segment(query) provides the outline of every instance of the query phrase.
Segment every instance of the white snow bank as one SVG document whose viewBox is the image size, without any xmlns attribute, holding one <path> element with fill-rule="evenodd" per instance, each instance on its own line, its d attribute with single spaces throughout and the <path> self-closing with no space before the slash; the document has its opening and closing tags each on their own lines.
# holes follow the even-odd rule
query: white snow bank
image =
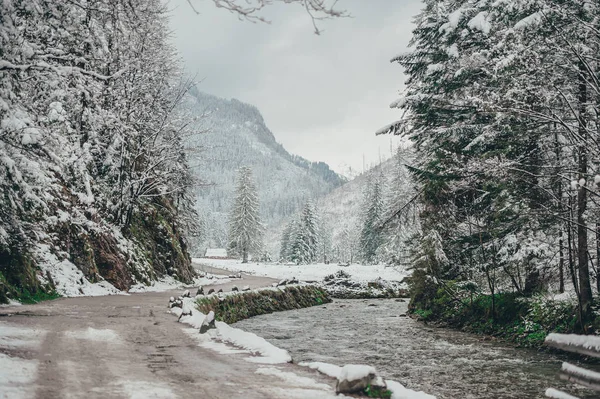
<svg viewBox="0 0 600 399">
<path fill-rule="evenodd" d="M 302 362 L 298 365 L 317 370 L 322 373 L 331 377 L 339 379 L 358 379 L 367 375 L 372 372 L 375 373 L 375 369 L 371 366 L 359 365 L 348 365 L 341 367 L 331 364 L 320 362 Z M 430 395 L 420 391 L 414 391 L 406 388 L 398 382 L 391 380 L 385 380 L 387 387 L 392 393 L 392 399 L 436 399 L 435 396 Z"/>
<path fill-rule="evenodd" d="M 386 380 L 387 387 L 392 393 L 392 399 L 436 399 L 436 397 L 425 393 L 421 391 L 414 391 L 406 388 L 398 382 L 391 380 Z"/>
<path fill-rule="evenodd" d="M 393 281 L 401 281 L 411 273 L 403 267 L 390 267 L 383 265 L 378 265 L 366 266 L 358 265 L 342 266 L 335 264 L 287 265 L 267 263 L 251 263 L 243 264 L 238 260 L 229 260 L 195 258 L 192 262 L 231 271 L 239 271 L 254 275 L 270 277 L 278 279 L 288 279 L 295 277 L 304 281 L 321 281 L 326 276 L 335 273 L 340 270 L 343 270 L 351 275 L 354 281 L 372 281 L 378 278 Z"/>
<path fill-rule="evenodd" d="M 548 344 L 552 344 L 574 346 L 583 348 L 589 350 L 596 351 L 600 352 L 600 336 L 589 336 L 573 334 L 565 334 L 551 333 L 546 337 L 545 342 Z"/>
<path fill-rule="evenodd" d="M 342 368 L 338 366 L 332 364 L 321 362 L 300 362 L 299 365 L 302 366 L 317 370 L 321 373 L 336 379 L 341 375 Z"/>
<path fill-rule="evenodd" d="M 198 329 L 194 328 L 183 328 L 184 333 L 188 334 L 190 337 L 198 342 L 198 346 L 205 348 L 210 349 L 220 354 L 251 354 L 251 352 L 247 350 L 235 348 L 223 342 L 213 340 L 212 336 L 209 334 L 199 334 Z"/>
<path fill-rule="evenodd" d="M 292 361 L 290 354 L 285 350 L 279 348 L 271 344 L 263 338 L 253 333 L 247 332 L 230 326 L 223 322 L 215 322 L 217 329 L 219 338 L 236 346 L 261 355 L 262 356 L 247 358 L 246 360 L 257 363 L 266 363 L 270 364 L 287 363 Z"/>
<path fill-rule="evenodd" d="M 573 375 L 587 379 L 596 381 L 600 381 L 600 372 L 597 372 L 590 370 L 585 369 L 574 365 L 567 362 L 563 362 L 562 365 L 561 370 L 571 375 Z"/>
<path fill-rule="evenodd" d="M 341 380 L 352 381 L 356 380 L 361 379 L 371 374 L 378 375 L 374 367 L 367 365 L 361 365 L 349 364 L 342 367 L 338 379 Z"/>
<path fill-rule="evenodd" d="M 320 389 L 332 391 L 332 389 L 329 385 L 317 382 L 312 378 L 300 376 L 296 374 L 291 372 L 287 372 L 275 367 L 262 367 L 254 371 L 259 374 L 270 376 L 274 376 L 279 378 L 285 382 L 287 386 L 297 388 L 295 387 L 305 388 Z"/>
<path fill-rule="evenodd" d="M 214 340 L 226 342 L 238 348 L 246 349 L 250 353 L 261 355 L 246 358 L 247 361 L 258 363 L 273 364 L 292 362 L 292 358 L 287 351 L 279 348 L 271 344 L 263 338 L 249 332 L 234 328 L 223 322 L 215 321 L 216 330 L 210 330 L 205 335 L 209 336 Z M 183 305 L 186 311 L 191 310 L 192 316 L 182 316 L 180 322 L 187 324 L 195 328 L 199 329 L 206 318 L 204 314 L 195 309 L 193 298 L 184 298 Z M 180 317 L 183 311 L 181 308 L 173 308 L 171 312 Z M 212 349 L 216 348 L 213 345 Z M 200 345 L 205 347 L 207 345 Z M 219 347 L 218 350 L 223 349 Z"/>
<path fill-rule="evenodd" d="M 100 342 L 120 342 L 120 338 L 118 334 L 113 330 L 107 329 L 95 329 L 89 326 L 87 330 L 67 331 L 64 333 L 67 337 L 75 339 L 80 339 L 93 341 Z"/>
<path fill-rule="evenodd" d="M 549 398 L 556 399 L 579 399 L 579 398 L 568 394 L 558 390 L 552 388 L 548 388 L 545 393 L 545 396 Z"/>
</svg>

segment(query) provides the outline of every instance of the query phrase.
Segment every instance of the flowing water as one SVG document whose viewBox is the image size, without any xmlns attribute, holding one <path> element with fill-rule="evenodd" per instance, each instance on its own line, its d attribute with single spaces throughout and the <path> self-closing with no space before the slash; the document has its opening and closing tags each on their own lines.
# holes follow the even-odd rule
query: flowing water
<svg viewBox="0 0 600 399">
<path fill-rule="evenodd" d="M 532 350 L 513 348 L 508 345 L 490 341 L 482 337 L 449 329 L 433 328 L 406 317 L 407 303 L 392 299 L 382 300 L 337 300 L 327 305 L 260 316 L 239 322 L 235 326 L 258 334 L 277 346 L 289 350 L 295 362 L 308 361 L 319 361 L 340 365 L 353 363 L 374 365 L 385 378 L 397 380 L 409 388 L 436 395 L 438 399 L 506 398 L 543 398 L 547 387 L 561 389 L 584 398 L 598 398 L 598 394 L 558 379 L 558 373 L 563 360 L 553 355 Z"/>
</svg>

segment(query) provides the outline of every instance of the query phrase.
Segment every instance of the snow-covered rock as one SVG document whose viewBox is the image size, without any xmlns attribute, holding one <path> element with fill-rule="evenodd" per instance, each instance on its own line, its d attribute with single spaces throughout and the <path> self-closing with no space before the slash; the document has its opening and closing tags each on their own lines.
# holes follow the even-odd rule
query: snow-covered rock
<svg viewBox="0 0 600 399">
<path fill-rule="evenodd" d="M 341 368 L 336 387 L 336 393 L 357 393 L 362 392 L 369 386 L 380 388 L 385 388 L 386 385 L 382 378 L 378 376 L 374 367 L 366 365 L 357 365 L 349 364 Z"/>
</svg>

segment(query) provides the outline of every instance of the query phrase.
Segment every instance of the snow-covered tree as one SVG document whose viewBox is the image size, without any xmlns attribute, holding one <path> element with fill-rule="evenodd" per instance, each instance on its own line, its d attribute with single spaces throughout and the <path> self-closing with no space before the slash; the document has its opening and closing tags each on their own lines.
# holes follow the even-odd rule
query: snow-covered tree
<svg viewBox="0 0 600 399">
<path fill-rule="evenodd" d="M 404 67 L 407 77 L 405 95 L 391 105 L 404 111 L 404 119 L 383 129 L 379 133 L 406 134 L 414 143 L 417 161 L 411 171 L 418 184 L 423 208 L 421 215 L 422 237 L 438 237 L 448 261 L 440 264 L 438 279 L 460 279 L 481 278 L 491 293 L 510 288 L 526 296 L 540 289 L 543 281 L 559 281 L 563 290 L 565 275 L 569 274 L 580 302 L 582 329 L 591 315 L 590 259 L 597 257 L 589 248 L 599 244 L 590 238 L 590 223 L 597 225 L 598 187 L 594 181 L 600 162 L 598 155 L 599 130 L 598 69 L 597 51 L 600 47 L 597 22 L 600 16 L 599 4 L 583 0 L 565 3 L 557 0 L 528 0 L 513 2 L 426 0 L 422 11 L 416 19 L 411 51 L 394 59 Z"/>
<path fill-rule="evenodd" d="M 286 225 L 282 233 L 280 248 L 280 259 L 285 262 L 290 260 L 292 240 L 293 241 L 296 228 L 295 224 L 297 220 L 293 219 Z"/>
<path fill-rule="evenodd" d="M 252 169 L 248 167 L 243 167 L 239 169 L 238 185 L 229 220 L 229 249 L 231 253 L 241 255 L 243 263 L 247 263 L 250 254 L 259 254 L 262 247 L 263 227 L 260 221 L 257 188 L 253 180 Z"/>
<path fill-rule="evenodd" d="M 351 264 L 356 261 L 359 250 L 359 235 L 360 229 L 356 226 L 350 226 L 346 225 L 336 239 L 337 244 L 337 258 L 338 262 L 346 264 Z"/>
<path fill-rule="evenodd" d="M 364 192 L 364 210 L 363 223 L 359 240 L 361 256 L 363 261 L 368 264 L 378 263 L 379 249 L 383 242 L 383 237 L 381 228 L 383 221 L 384 203 L 383 176 L 378 174 L 372 176 Z"/>
<path fill-rule="evenodd" d="M 7 0 L 0 5 L 0 190 L 0 257 L 10 258 L 0 265 L 13 264 L 10 284 L 18 283 L 19 276 L 34 275 L 24 268 L 49 265 L 48 258 L 73 262 L 89 280 L 96 281 L 103 277 L 124 290 L 133 282 L 133 275 L 146 281 L 168 273 L 188 281 L 193 275 L 183 233 L 194 228 L 190 177 L 183 140 L 186 130 L 176 108 L 188 85 L 179 76 L 178 60 L 170 42 L 166 6 L 160 0 L 98 0 L 93 2 L 54 0 L 19 1 Z M 33 279 L 22 283 L 36 289 Z"/>
<path fill-rule="evenodd" d="M 289 240 L 287 246 L 287 259 L 298 264 L 306 264 L 315 262 L 319 254 L 319 245 L 320 241 L 319 232 L 319 219 L 314 204 L 309 199 L 305 204 L 300 214 L 288 226 L 290 230 L 289 235 Z"/>
</svg>

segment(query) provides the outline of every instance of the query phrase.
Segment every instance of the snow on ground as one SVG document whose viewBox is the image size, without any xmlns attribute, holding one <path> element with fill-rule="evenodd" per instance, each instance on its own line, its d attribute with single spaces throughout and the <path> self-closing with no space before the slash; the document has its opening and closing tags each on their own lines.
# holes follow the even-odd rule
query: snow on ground
<svg viewBox="0 0 600 399">
<path fill-rule="evenodd" d="M 257 368 L 256 373 L 259 374 L 277 377 L 285 381 L 288 386 L 296 388 L 307 388 L 318 389 L 331 390 L 331 388 L 328 384 L 317 383 L 314 379 L 297 375 L 297 374 L 290 372 L 284 371 L 276 367 L 262 367 L 258 369 Z"/>
<path fill-rule="evenodd" d="M 246 358 L 247 361 L 258 363 L 270 364 L 287 363 L 292 361 L 291 357 L 287 351 L 276 347 L 255 334 L 232 327 L 223 322 L 215 322 L 216 329 L 208 331 L 205 335 L 209 337 L 214 341 L 219 341 L 228 343 L 238 348 L 244 349 L 251 353 L 261 355 Z M 195 328 L 200 328 L 206 316 L 202 313 L 195 309 L 193 298 L 183 298 L 185 311 L 191 310 L 192 316 L 182 316 L 179 321 Z M 200 345 L 204 347 L 209 347 L 219 352 L 224 349 L 218 345 L 205 345 L 208 340 L 198 332 Z M 182 309 L 173 307 L 172 312 L 179 317 L 182 313 Z"/>
<path fill-rule="evenodd" d="M 236 346 L 250 351 L 254 353 L 258 353 L 262 356 L 256 357 L 252 357 L 245 359 L 251 362 L 260 363 L 276 364 L 281 363 L 287 363 L 292 361 L 290 354 L 285 350 L 277 347 L 271 344 L 263 338 L 256 335 L 256 334 L 232 327 L 223 322 L 216 321 L 216 325 L 219 338 Z"/>
<path fill-rule="evenodd" d="M 359 379 L 371 373 L 375 373 L 375 369 L 373 367 L 364 365 L 347 365 L 342 367 L 327 363 L 321 362 L 302 362 L 298 365 L 314 369 L 331 377 L 336 378 L 341 380 L 346 379 L 348 380 Z M 430 395 L 420 391 L 415 391 L 405 388 L 403 385 L 396 381 L 390 380 L 385 380 L 387 387 L 392 393 L 392 399 L 435 399 L 435 396 Z"/>
<path fill-rule="evenodd" d="M 126 395 L 127 395 L 129 399 L 176 399 L 177 397 L 168 386 L 156 382 L 144 381 L 123 381 L 118 383 Z"/>
<path fill-rule="evenodd" d="M 415 391 L 405 388 L 403 385 L 396 381 L 390 380 L 386 380 L 387 387 L 392 393 L 392 399 L 436 399 L 436 397 L 425 393 L 421 391 Z"/>
<path fill-rule="evenodd" d="M 568 394 L 558 390 L 552 388 L 548 388 L 545 393 L 545 396 L 549 398 L 558 399 L 579 399 L 579 398 Z"/>
<path fill-rule="evenodd" d="M 119 336 L 114 330 L 106 329 L 95 329 L 89 326 L 86 330 L 68 331 L 65 332 L 65 336 L 70 338 L 101 342 L 108 342 L 117 343 L 121 341 Z"/>
<path fill-rule="evenodd" d="M 248 354 L 261 355 L 244 358 L 249 362 L 265 364 L 279 364 L 292 362 L 292 358 L 288 352 L 273 345 L 255 334 L 232 327 L 223 322 L 215 322 L 215 329 L 208 330 L 205 334 L 201 334 L 197 331 L 205 321 L 206 316 L 195 308 L 195 298 L 183 298 L 183 309 L 175 307 L 170 311 L 181 319 L 178 320 L 194 328 L 184 328 L 184 332 L 197 341 L 199 346 L 213 350 L 221 354 Z M 277 377 L 285 381 L 290 388 L 283 390 L 276 388 L 278 397 L 287 398 L 332 398 L 332 391 L 330 387 L 305 377 L 271 366 L 258 368 L 256 373 Z M 336 379 L 358 379 L 370 373 L 377 373 L 373 367 L 365 365 L 347 365 L 343 367 L 321 362 L 303 362 L 298 365 L 310 368 Z M 392 399 L 435 399 L 434 396 L 408 389 L 398 382 L 390 380 L 386 380 L 387 387 L 392 391 Z M 191 311 L 191 315 L 181 316 L 184 310 L 187 312 Z"/>
<path fill-rule="evenodd" d="M 192 285 L 185 284 L 177 280 L 170 276 L 166 276 L 156 281 L 152 281 L 152 285 L 148 286 L 141 283 L 136 284 L 129 289 L 128 293 L 153 292 L 162 292 L 177 289 L 184 289 L 190 287 L 225 284 L 231 282 L 232 280 L 226 276 L 223 276 L 208 274 L 203 277 L 195 277 Z"/>
<path fill-rule="evenodd" d="M 15 326 L 7 323 L 0 323 L 0 397 L 13 399 L 30 398 L 35 396 L 35 389 L 34 382 L 37 375 L 38 361 L 34 359 L 26 359 L 18 355 L 39 348 L 40 344 L 46 333 L 45 331 L 37 330 Z"/>
<path fill-rule="evenodd" d="M 341 374 L 341 367 L 332 364 L 321 362 L 302 362 L 298 365 L 314 369 L 324 374 L 337 379 Z"/>
<path fill-rule="evenodd" d="M 401 267 L 390 267 L 383 265 L 378 265 L 366 266 L 353 264 L 349 266 L 342 266 L 335 264 L 288 265 L 268 263 L 258 263 L 252 262 L 243 265 L 240 260 L 220 259 L 193 258 L 193 262 L 197 264 L 201 264 L 235 272 L 240 271 L 244 273 L 281 279 L 288 279 L 294 277 L 304 281 L 321 281 L 325 276 L 333 274 L 340 270 L 343 270 L 351 275 L 354 281 L 372 281 L 379 278 L 391 281 L 401 281 L 410 274 L 407 270 Z"/>
<path fill-rule="evenodd" d="M 0 379 L 0 397 L 16 399 L 23 398 L 30 398 L 35 396 L 35 387 L 32 385 L 35 380 L 38 364 L 37 360 L 28 360 L 10 356 L 0 353 Z"/>
<path fill-rule="evenodd" d="M 8 304 L 0 304 L 0 307 L 20 306 L 23 305 L 20 302 L 10 299 Z"/>
<path fill-rule="evenodd" d="M 566 345 L 576 347 L 580 347 L 586 349 L 595 351 L 600 353 L 600 336 L 588 336 L 573 334 L 565 334 L 551 333 L 546 337 L 545 341 L 547 344 Z"/>
<path fill-rule="evenodd" d="M 62 296 L 68 297 L 87 296 L 97 296 L 127 294 L 115 287 L 107 281 L 102 281 L 95 283 L 91 283 L 77 267 L 71 262 L 67 260 L 61 260 L 54 254 L 50 250 L 49 246 L 40 244 L 36 249 L 36 255 L 40 260 L 40 268 L 42 272 L 37 278 L 44 284 L 48 283 L 47 276 L 50 276 L 56 287 L 56 291 Z M 156 281 L 149 286 L 139 283 L 131 287 L 129 293 L 148 292 L 161 292 L 174 289 L 184 288 L 186 285 L 170 276 L 166 276 Z M 193 286 L 223 284 L 232 281 L 225 276 L 220 276 L 207 274 L 203 277 L 199 277 L 194 280 Z"/>
<path fill-rule="evenodd" d="M 122 294 L 124 293 L 105 280 L 97 283 L 92 283 L 87 280 L 82 272 L 74 264 L 67 260 L 59 260 L 57 256 L 50 252 L 49 246 L 40 244 L 36 249 L 36 255 L 41 261 L 39 265 L 43 273 L 38 277 L 43 283 L 47 283 L 46 276 L 50 275 L 55 285 L 57 291 L 60 295 L 68 297 L 87 296 L 98 296 Z"/>
<path fill-rule="evenodd" d="M 377 373 L 374 367 L 366 365 L 349 364 L 342 367 L 338 378 L 341 380 L 351 381 L 361 379 L 371 374 L 377 375 Z"/>
</svg>

